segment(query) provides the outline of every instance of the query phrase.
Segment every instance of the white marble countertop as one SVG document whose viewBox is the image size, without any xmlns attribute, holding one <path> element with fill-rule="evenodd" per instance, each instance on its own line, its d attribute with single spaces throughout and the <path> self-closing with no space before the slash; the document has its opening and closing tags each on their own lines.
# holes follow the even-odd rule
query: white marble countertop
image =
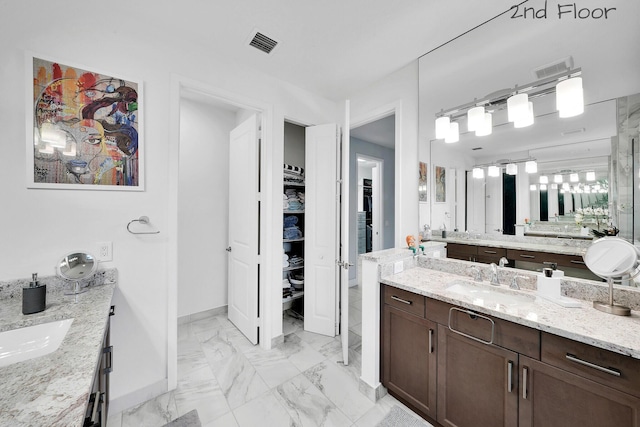
<svg viewBox="0 0 640 427">
<path fill-rule="evenodd" d="M 44 312 L 23 316 L 21 298 L 9 298 L 0 300 L 0 331 L 4 331 L 59 320 L 73 318 L 73 323 L 57 351 L 44 356 L 0 368 L 0 426 L 32 426 L 39 425 L 73 427 L 83 425 L 86 407 L 98 361 L 101 355 L 102 343 L 115 286 L 115 282 L 91 287 L 88 291 L 77 296 L 78 302 L 74 304 L 74 296 L 64 296 L 61 292 L 47 292 L 47 307 Z"/>
<path fill-rule="evenodd" d="M 448 243 L 454 243 L 481 246 L 487 246 L 519 250 L 525 250 L 566 255 L 578 255 L 582 256 L 587 248 L 568 245 L 565 239 L 557 239 L 566 244 L 552 245 L 544 243 L 497 240 L 449 237 L 445 238 L 438 237 L 434 237 L 429 241 L 434 241 Z"/>
<path fill-rule="evenodd" d="M 462 280 L 471 283 L 470 278 L 450 273 L 419 267 L 414 267 L 393 275 L 382 277 L 382 283 L 486 314 L 546 332 L 640 359 L 640 313 L 633 310 L 631 316 L 615 316 L 594 309 L 591 302 L 579 300 L 581 308 L 565 308 L 547 300 L 536 296 L 535 291 L 517 291 L 530 296 L 531 302 L 512 306 L 484 304 L 479 300 L 446 289 L 454 282 Z M 504 285 L 497 288 L 486 284 L 490 288 L 504 293 L 514 292 Z"/>
</svg>

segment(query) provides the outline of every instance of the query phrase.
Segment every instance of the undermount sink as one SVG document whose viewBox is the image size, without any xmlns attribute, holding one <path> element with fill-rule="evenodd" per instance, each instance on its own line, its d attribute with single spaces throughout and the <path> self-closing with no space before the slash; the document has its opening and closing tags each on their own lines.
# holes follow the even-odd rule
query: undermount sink
<svg viewBox="0 0 640 427">
<path fill-rule="evenodd" d="M 15 329 L 0 333 L 0 367 L 6 366 L 45 355 L 56 351 L 70 328 L 73 319 L 66 319 L 37 325 Z"/>
<path fill-rule="evenodd" d="M 474 304 L 490 307 L 502 306 L 511 307 L 529 304 L 535 301 L 535 296 L 504 288 L 481 283 L 477 283 L 463 280 L 455 280 L 446 289 L 446 290 L 459 295 L 463 295 L 472 299 Z"/>
</svg>

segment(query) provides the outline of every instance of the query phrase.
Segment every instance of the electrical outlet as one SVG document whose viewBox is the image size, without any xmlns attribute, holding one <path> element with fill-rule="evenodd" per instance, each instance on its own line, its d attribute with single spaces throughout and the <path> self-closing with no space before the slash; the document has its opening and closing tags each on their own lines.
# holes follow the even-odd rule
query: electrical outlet
<svg viewBox="0 0 640 427">
<path fill-rule="evenodd" d="M 112 246 L 112 242 L 99 242 L 95 245 L 97 245 L 97 252 L 96 257 L 98 261 L 103 262 L 108 261 L 112 261 L 113 259 Z"/>
</svg>

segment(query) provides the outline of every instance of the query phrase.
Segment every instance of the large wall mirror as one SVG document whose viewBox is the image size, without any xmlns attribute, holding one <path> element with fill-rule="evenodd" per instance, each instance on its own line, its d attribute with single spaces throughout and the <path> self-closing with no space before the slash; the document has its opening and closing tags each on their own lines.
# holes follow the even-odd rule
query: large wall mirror
<svg viewBox="0 0 640 427">
<path fill-rule="evenodd" d="M 525 222 L 568 220 L 567 226 L 575 226 L 574 212 L 582 208 L 601 206 L 608 209 L 623 238 L 638 245 L 640 220 L 634 221 L 633 192 L 637 192 L 639 171 L 637 161 L 638 121 L 640 98 L 640 50 L 637 45 L 640 35 L 640 27 L 633 17 L 640 15 L 640 2 L 615 2 L 616 11 L 605 20 L 561 19 L 550 13 L 545 20 L 514 19 L 507 13 L 428 53 L 419 59 L 420 133 L 419 160 L 428 164 L 431 171 L 436 166 L 447 168 L 447 202 L 435 203 L 433 185 L 429 190 L 429 206 L 420 208 L 420 226 L 475 231 L 485 233 L 514 234 L 514 230 L 504 226 Z M 506 108 L 496 108 L 492 115 L 492 133 L 482 137 L 468 131 L 466 115 L 453 119 L 458 123 L 460 135 L 459 142 L 449 143 L 435 137 L 435 119 L 440 112 L 503 93 L 554 74 L 540 75 L 540 69 L 559 63 L 567 64 L 569 69 L 580 69 L 584 96 L 585 112 L 575 117 L 558 118 L 555 92 L 528 99 L 533 103 L 534 124 L 517 129 L 507 118 Z M 514 192 L 513 218 L 504 219 L 502 195 L 507 191 Z M 505 169 L 508 163 L 516 163 L 519 172 L 509 179 Z M 525 172 L 525 161 L 536 159 L 537 173 Z M 482 166 L 485 176 L 481 179 L 473 179 L 473 166 Z M 500 167 L 499 177 L 486 176 L 489 165 Z M 598 8 L 596 1 L 585 1 L 582 7 Z M 544 7 L 544 1 L 531 1 L 531 7 Z M 541 187 L 540 176 L 547 176 L 547 188 Z M 578 182 L 571 182 L 572 174 L 578 174 Z"/>
</svg>

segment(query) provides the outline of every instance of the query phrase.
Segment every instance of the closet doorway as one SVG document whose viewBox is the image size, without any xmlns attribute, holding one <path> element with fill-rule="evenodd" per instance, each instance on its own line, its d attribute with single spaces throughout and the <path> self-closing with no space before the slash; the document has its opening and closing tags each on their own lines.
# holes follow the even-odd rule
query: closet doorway
<svg viewBox="0 0 640 427">
<path fill-rule="evenodd" d="M 357 235 L 358 247 L 358 255 L 374 251 L 378 251 L 382 249 L 383 233 L 382 220 L 383 216 L 382 203 L 383 198 L 382 183 L 383 160 L 359 154 L 357 156 L 358 176 L 357 180 L 358 186 Z"/>
</svg>

